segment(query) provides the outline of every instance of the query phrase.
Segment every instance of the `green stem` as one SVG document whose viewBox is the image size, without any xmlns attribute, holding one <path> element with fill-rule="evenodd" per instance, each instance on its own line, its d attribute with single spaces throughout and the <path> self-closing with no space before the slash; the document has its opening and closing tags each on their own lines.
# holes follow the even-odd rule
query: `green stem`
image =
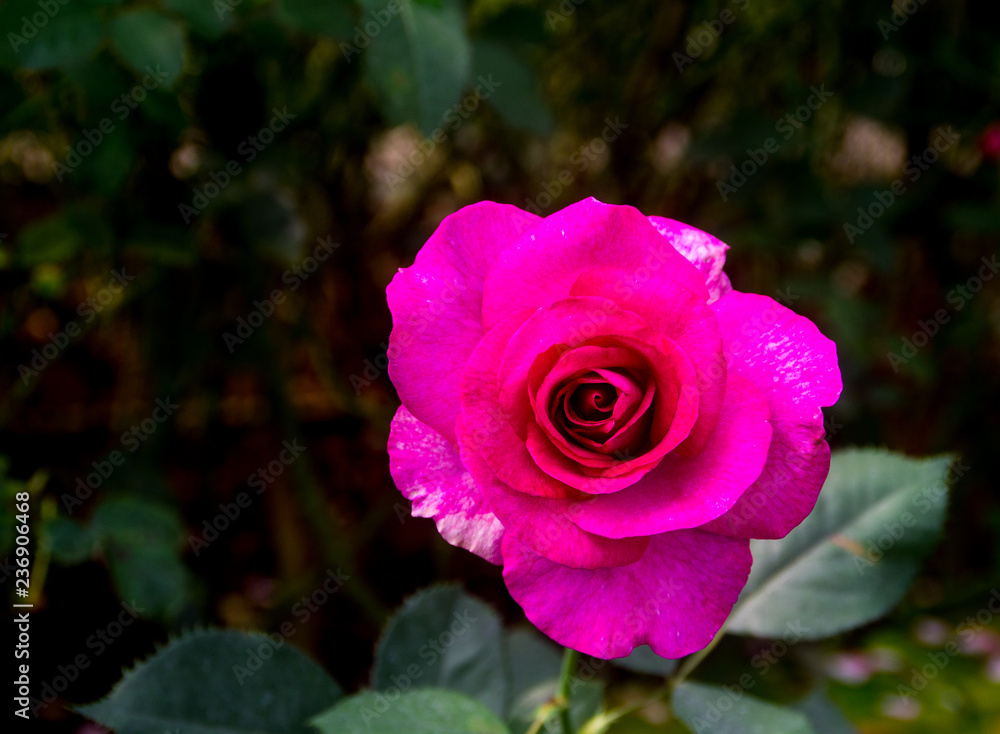
<svg viewBox="0 0 1000 734">
<path fill-rule="evenodd" d="M 572 724 L 570 718 L 570 712 L 569 699 L 572 681 L 578 665 L 579 657 L 579 652 L 570 648 L 566 648 L 563 658 L 557 699 L 561 706 L 559 716 L 562 730 L 562 734 L 573 734 Z"/>
</svg>

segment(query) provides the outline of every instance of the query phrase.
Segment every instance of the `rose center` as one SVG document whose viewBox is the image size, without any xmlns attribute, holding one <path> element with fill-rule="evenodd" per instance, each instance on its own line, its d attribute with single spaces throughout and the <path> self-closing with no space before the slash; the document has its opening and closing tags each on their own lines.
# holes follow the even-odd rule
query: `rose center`
<svg viewBox="0 0 1000 734">
<path fill-rule="evenodd" d="M 570 400 L 571 405 L 575 413 L 584 420 L 595 421 L 606 419 L 614 408 L 619 393 L 612 385 L 605 383 L 581 385 L 573 394 Z"/>
</svg>

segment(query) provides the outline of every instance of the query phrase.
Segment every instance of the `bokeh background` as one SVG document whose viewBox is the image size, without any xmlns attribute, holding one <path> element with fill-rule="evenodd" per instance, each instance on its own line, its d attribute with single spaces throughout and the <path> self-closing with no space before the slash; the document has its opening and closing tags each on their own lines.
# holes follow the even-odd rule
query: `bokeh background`
<svg viewBox="0 0 1000 734">
<path fill-rule="evenodd" d="M 502 610 L 511 625 L 524 620 L 494 567 L 441 541 L 430 520 L 412 519 L 388 472 L 385 444 L 397 399 L 384 367 L 391 320 L 383 290 L 447 214 L 484 198 L 549 213 L 587 196 L 690 222 L 729 243 L 728 271 L 736 289 L 772 295 L 815 321 L 837 343 L 846 389 L 827 416 L 831 446 L 875 445 L 917 456 L 954 452 L 961 461 L 943 540 L 898 610 L 877 624 L 824 643 L 797 645 L 763 676 L 754 694 L 784 702 L 802 697 L 820 681 L 854 727 L 862 732 L 1000 732 L 1000 618 L 993 614 L 916 698 L 902 701 L 895 694 L 970 615 L 982 614 L 1000 582 L 1000 499 L 995 491 L 1000 437 L 1000 278 L 996 277 L 1000 216 L 1000 47 L 994 6 L 986 2 L 815 0 L 679 2 L 587 0 L 359 0 L 1 0 L 0 13 L 0 559 L 12 557 L 14 491 L 32 491 L 33 677 L 49 682 L 82 654 L 88 665 L 40 712 L 44 728 L 70 732 L 84 724 L 70 709 L 104 695 L 126 667 L 184 628 L 216 625 L 272 631 L 293 620 L 295 644 L 318 660 L 350 691 L 363 686 L 385 615 L 418 587 L 453 579 Z M 729 637 L 701 674 L 731 684 L 769 643 Z M 333 568 L 351 579 L 304 621 L 299 601 Z M 611 698 L 629 701 L 657 684 L 605 668 Z M 620 723 L 619 732 L 672 731 L 662 711 L 649 709 Z M 4 593 L 13 600 L 13 566 L 0 569 Z M 283 454 L 283 441 L 306 450 Z"/>
</svg>

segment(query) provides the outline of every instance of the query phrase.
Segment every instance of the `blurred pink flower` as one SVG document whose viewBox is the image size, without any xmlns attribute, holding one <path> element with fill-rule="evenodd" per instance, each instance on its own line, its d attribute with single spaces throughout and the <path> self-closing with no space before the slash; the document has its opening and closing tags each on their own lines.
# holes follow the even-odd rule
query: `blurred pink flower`
<svg viewBox="0 0 1000 734">
<path fill-rule="evenodd" d="M 993 161 L 1000 160 L 1000 122 L 994 122 L 987 126 L 982 132 L 979 139 L 979 145 L 981 153 L 986 160 Z"/>
</svg>

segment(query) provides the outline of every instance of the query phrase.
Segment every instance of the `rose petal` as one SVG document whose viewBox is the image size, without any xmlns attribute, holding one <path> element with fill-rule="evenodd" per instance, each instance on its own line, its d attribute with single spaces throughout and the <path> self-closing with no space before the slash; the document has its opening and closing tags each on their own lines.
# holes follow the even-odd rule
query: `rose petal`
<svg viewBox="0 0 1000 734">
<path fill-rule="evenodd" d="M 583 446 L 575 445 L 561 433 L 550 417 L 550 405 L 557 400 L 553 394 L 558 386 L 566 380 L 568 376 L 587 368 L 602 368 L 602 372 L 609 373 L 608 367 L 639 369 L 647 369 L 643 356 L 636 352 L 620 347 L 582 346 L 565 352 L 538 387 L 536 394 L 532 394 L 533 387 L 530 373 L 527 387 L 533 408 L 536 422 L 554 445 L 567 457 L 594 468 L 605 468 L 621 463 L 621 459 L 610 455 L 622 453 L 619 444 L 626 444 L 630 436 L 621 434 L 636 425 L 643 415 L 632 415 L 633 420 L 625 419 L 614 437 L 603 435 L 601 444 L 583 441 Z M 633 388 L 628 391 L 636 407 L 644 410 L 649 407 L 655 394 L 655 389 L 643 391 L 643 395 L 634 395 L 639 391 Z M 676 394 L 671 402 L 662 406 L 664 422 L 671 418 L 676 408 Z M 661 439 L 670 424 L 665 422 L 657 439 Z M 650 433 L 648 421 L 643 439 L 648 440 Z M 607 419 L 614 424 L 613 414 Z"/>
<path fill-rule="evenodd" d="M 389 373 L 402 401 L 414 415 L 454 443 L 455 437 L 454 425 L 459 413 L 459 399 L 456 386 L 463 367 L 484 332 L 481 323 L 482 289 L 487 272 L 499 254 L 540 218 L 509 205 L 483 202 L 464 208 L 445 218 L 417 255 L 413 266 L 400 270 L 387 288 L 388 303 L 393 315 L 393 328 L 389 343 Z"/>
<path fill-rule="evenodd" d="M 432 517 L 440 534 L 449 543 L 469 550 L 494 564 L 501 564 L 500 543 L 504 531 L 470 474 L 463 465 L 456 449 L 441 435 L 414 417 L 404 406 L 400 406 L 392 422 L 388 447 L 390 459 L 390 473 L 403 495 L 412 501 L 411 514 L 415 517 Z"/>
<path fill-rule="evenodd" d="M 635 481 L 668 451 L 685 438 L 696 420 L 698 407 L 697 379 L 689 358 L 670 340 L 654 332 L 635 314 L 623 311 L 605 298 L 568 298 L 533 313 L 509 338 L 497 374 L 501 387 L 499 400 L 509 424 L 519 436 L 526 428 L 528 449 L 534 459 L 553 479 L 586 492 L 613 492 Z M 650 431 L 656 443 L 647 454 L 616 462 L 612 469 L 602 471 L 602 476 L 591 476 L 574 468 L 551 443 L 535 422 L 527 386 L 537 359 L 552 359 L 557 345 L 566 346 L 624 347 L 648 366 L 657 383 L 657 406 Z M 539 491 L 521 477 L 514 477 L 512 473 L 521 463 L 521 458 L 510 459 L 508 454 L 513 448 L 511 439 L 504 432 L 490 436 L 477 425 L 490 408 L 480 404 L 479 418 L 464 414 L 471 430 L 484 434 L 483 439 L 490 445 L 479 447 L 485 459 L 501 481 L 523 492 L 552 497 L 561 496 L 555 490 Z M 489 387 L 470 391 L 468 402 L 489 403 Z M 580 350 L 570 349 L 557 359 L 572 361 Z M 609 367 L 614 365 L 592 365 L 584 358 L 575 369 L 591 366 Z M 491 378 L 484 376 L 478 383 L 488 382 Z M 463 407 L 468 408 L 467 399 L 463 395 Z M 501 345 L 491 348 L 495 354 Z"/>
<path fill-rule="evenodd" d="M 641 339 L 630 337 L 613 338 L 644 363 L 656 385 L 653 409 L 642 415 L 651 417 L 647 421 L 641 416 L 613 437 L 600 449 L 608 455 L 589 454 L 602 463 L 595 467 L 593 460 L 578 466 L 575 453 L 564 449 L 534 423 L 528 423 L 527 448 L 541 468 L 552 476 L 581 491 L 597 494 L 615 492 L 638 481 L 641 476 L 652 469 L 664 456 L 686 438 L 697 417 L 698 396 L 694 371 L 689 359 L 671 340 L 650 332 Z M 570 368 L 579 353 L 582 364 L 596 358 L 590 355 L 591 347 L 582 347 L 566 353 Z M 644 436 L 649 436 L 640 448 L 635 445 Z"/>
<path fill-rule="evenodd" d="M 660 233 L 670 241 L 673 246 L 703 273 L 710 296 L 710 302 L 717 300 L 732 290 L 729 279 L 723 271 L 725 263 L 725 253 L 730 247 L 713 236 L 703 231 L 678 221 L 657 216 L 649 216 L 649 220 Z"/>
<path fill-rule="evenodd" d="M 514 313 L 484 336 L 473 352 L 465 368 L 459 387 L 462 410 L 459 422 L 465 422 L 465 439 L 468 449 L 475 449 L 502 485 L 511 487 L 524 494 L 564 498 L 576 492 L 554 479 L 540 469 L 529 454 L 523 437 L 519 435 L 499 401 L 498 369 L 511 337 L 521 326 L 528 312 Z M 531 413 L 529 404 L 524 414 Z"/>
<path fill-rule="evenodd" d="M 609 539 L 586 532 L 568 520 L 560 511 L 552 512 L 558 505 L 551 499 L 523 494 L 502 483 L 476 450 L 474 440 L 468 434 L 464 419 L 460 419 L 457 425 L 462 460 L 483 492 L 493 511 L 504 526 L 506 534 L 514 534 L 534 551 L 562 565 L 577 568 L 597 568 L 626 565 L 641 557 L 648 543 L 646 538 Z"/>
<path fill-rule="evenodd" d="M 653 535 L 667 531 L 697 527 L 718 517 L 731 508 L 759 475 L 767 457 L 772 432 L 768 419 L 768 407 L 763 395 L 749 380 L 731 374 L 723 410 L 715 431 L 701 453 L 694 457 L 682 457 L 674 453 L 666 457 L 637 483 L 617 493 L 594 496 L 583 502 L 565 503 L 567 516 L 584 530 L 613 538 Z"/>
<path fill-rule="evenodd" d="M 483 292 L 483 323 L 486 330 L 501 322 L 512 310 L 545 307 L 567 296 L 572 285 L 580 275 L 602 265 L 613 264 L 620 269 L 641 272 L 654 270 L 670 277 L 707 300 L 708 294 L 702 274 L 662 236 L 648 219 L 632 207 L 608 205 L 589 198 L 550 215 L 528 231 L 498 257 L 489 272 Z"/>
<path fill-rule="evenodd" d="M 608 659 L 626 656 L 638 645 L 648 644 L 656 654 L 666 658 L 678 658 L 706 647 L 723 625 L 748 578 L 752 560 L 748 541 L 697 531 L 680 531 L 654 536 L 642 557 L 631 565 L 613 568 L 584 570 L 559 565 L 537 554 L 509 533 L 503 538 L 504 579 L 513 598 L 521 605 L 530 621 L 557 643 L 596 657 Z"/>
<path fill-rule="evenodd" d="M 610 299 L 622 309 L 640 316 L 651 328 L 673 340 L 690 358 L 697 374 L 699 397 L 698 420 L 685 441 L 676 451 L 683 455 L 695 455 L 701 450 L 715 426 L 724 397 L 727 369 L 722 347 L 722 334 L 714 312 L 705 302 L 704 297 L 657 273 L 637 274 L 616 268 L 596 268 L 580 276 L 570 290 L 572 296 L 586 296 Z"/>
<path fill-rule="evenodd" d="M 754 538 L 782 538 L 812 511 L 829 469 L 829 448 L 826 442 L 821 406 L 832 406 L 840 396 L 842 385 L 835 344 L 820 333 L 816 325 L 765 296 L 733 291 L 713 305 L 723 332 L 727 359 L 731 370 L 753 382 L 767 398 L 774 435 L 766 463 L 759 478 L 729 512 L 707 527 L 714 532 Z"/>
</svg>

